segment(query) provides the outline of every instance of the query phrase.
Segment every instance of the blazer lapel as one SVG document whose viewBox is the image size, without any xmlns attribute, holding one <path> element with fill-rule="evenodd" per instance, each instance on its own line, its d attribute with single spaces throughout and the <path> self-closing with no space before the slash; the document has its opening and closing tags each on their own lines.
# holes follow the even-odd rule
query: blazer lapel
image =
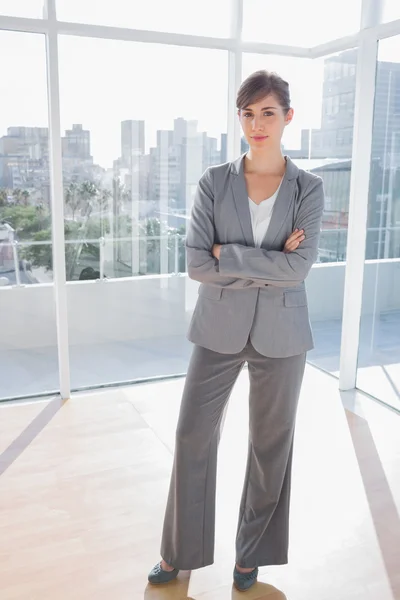
<svg viewBox="0 0 400 600">
<path fill-rule="evenodd" d="M 262 245 L 268 249 L 273 245 L 288 215 L 293 200 L 296 187 L 296 181 L 298 173 L 298 167 L 293 163 L 289 157 L 286 157 L 287 164 L 285 174 L 277 197 L 273 209 L 269 226 Z"/>
<path fill-rule="evenodd" d="M 270 248 L 275 241 L 288 215 L 293 200 L 296 187 L 296 181 L 299 170 L 297 166 L 286 155 L 286 170 L 273 210 L 270 223 L 265 237 L 263 241 L 263 246 Z M 244 173 L 244 154 L 231 164 L 232 189 L 235 205 L 245 241 L 248 246 L 255 246 L 252 227 L 247 188 Z"/>
<path fill-rule="evenodd" d="M 239 220 L 245 241 L 247 246 L 254 246 L 254 241 L 247 189 L 244 173 L 244 154 L 240 158 L 233 162 L 231 171 L 233 196 Z"/>
</svg>

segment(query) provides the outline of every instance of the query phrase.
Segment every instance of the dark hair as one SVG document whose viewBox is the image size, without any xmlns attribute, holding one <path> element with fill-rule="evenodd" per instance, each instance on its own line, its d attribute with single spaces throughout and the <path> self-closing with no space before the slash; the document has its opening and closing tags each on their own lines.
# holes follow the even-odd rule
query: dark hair
<svg viewBox="0 0 400 600">
<path fill-rule="evenodd" d="M 263 70 L 259 70 L 250 75 L 240 86 L 237 96 L 237 108 L 241 110 L 271 94 L 275 96 L 284 112 L 287 113 L 291 106 L 289 84 L 276 73 Z"/>
</svg>

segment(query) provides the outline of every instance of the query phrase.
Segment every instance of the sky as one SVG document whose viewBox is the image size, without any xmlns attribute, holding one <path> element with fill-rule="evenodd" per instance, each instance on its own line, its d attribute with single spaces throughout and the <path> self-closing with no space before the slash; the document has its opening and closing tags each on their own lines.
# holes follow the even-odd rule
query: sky
<svg viewBox="0 0 400 600">
<path fill-rule="evenodd" d="M 120 121 L 127 119 L 142 119 L 146 121 L 146 149 L 155 144 L 156 130 L 173 128 L 173 119 L 179 117 L 198 120 L 199 130 L 217 138 L 227 130 L 227 91 L 228 53 L 223 51 L 68 36 L 60 36 L 59 47 L 61 116 L 62 132 L 78 122 L 91 131 L 92 152 L 95 162 L 109 168 L 120 153 Z M 216 0 L 154 0 L 137 3 L 131 0 L 115 0 L 108 2 L 93 0 L 57 0 L 58 19 L 66 20 L 226 37 L 229 33 L 229 0 L 218 0 L 218 15 L 215 10 Z M 274 0 L 245 0 L 243 39 L 308 46 L 354 32 L 359 24 L 360 0 L 338 0 L 328 3 L 317 0 L 288 0 L 280 4 Z M 12 125 L 48 126 L 45 41 L 42 35 L 0 31 L 0 55 L 9 57 L 2 64 L 0 83 L 0 136 Z M 324 59 L 312 61 L 305 59 L 249 54 L 243 54 L 243 78 L 259 68 L 275 70 L 290 82 L 295 120 L 286 130 L 284 143 L 287 148 L 299 148 L 301 129 L 320 127 Z M 18 16 L 41 17 L 42 0 L 0 0 L 0 13 Z M 380 43 L 380 60 L 400 61 L 399 37 Z M 389 7 L 400 16 L 400 1 L 388 0 Z"/>
</svg>

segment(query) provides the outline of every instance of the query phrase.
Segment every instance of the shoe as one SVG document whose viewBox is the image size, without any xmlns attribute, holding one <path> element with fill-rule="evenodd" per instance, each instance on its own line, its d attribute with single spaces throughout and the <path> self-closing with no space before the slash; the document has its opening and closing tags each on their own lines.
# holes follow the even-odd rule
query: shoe
<svg viewBox="0 0 400 600">
<path fill-rule="evenodd" d="M 180 570 L 176 569 L 172 571 L 164 571 L 161 566 L 161 562 L 154 566 L 154 567 L 151 571 L 148 576 L 148 582 L 154 585 L 160 584 L 164 584 L 168 583 L 176 578 Z"/>
<path fill-rule="evenodd" d="M 246 591 L 252 587 L 257 581 L 258 573 L 258 568 L 256 568 L 252 571 L 248 573 L 243 573 L 239 572 L 235 566 L 234 572 L 233 574 L 234 584 L 237 590 L 242 591 Z"/>
</svg>

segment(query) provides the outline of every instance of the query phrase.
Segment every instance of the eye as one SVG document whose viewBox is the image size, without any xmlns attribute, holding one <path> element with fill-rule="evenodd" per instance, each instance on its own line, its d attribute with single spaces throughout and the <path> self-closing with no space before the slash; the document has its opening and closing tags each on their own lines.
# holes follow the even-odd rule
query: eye
<svg viewBox="0 0 400 600">
<path fill-rule="evenodd" d="M 245 112 L 243 116 L 246 118 L 252 117 L 252 113 L 247 112 L 246 114 Z"/>
<path fill-rule="evenodd" d="M 266 111 L 264 112 L 264 116 L 270 117 L 268 116 L 274 116 L 274 113 L 270 111 Z"/>
</svg>

